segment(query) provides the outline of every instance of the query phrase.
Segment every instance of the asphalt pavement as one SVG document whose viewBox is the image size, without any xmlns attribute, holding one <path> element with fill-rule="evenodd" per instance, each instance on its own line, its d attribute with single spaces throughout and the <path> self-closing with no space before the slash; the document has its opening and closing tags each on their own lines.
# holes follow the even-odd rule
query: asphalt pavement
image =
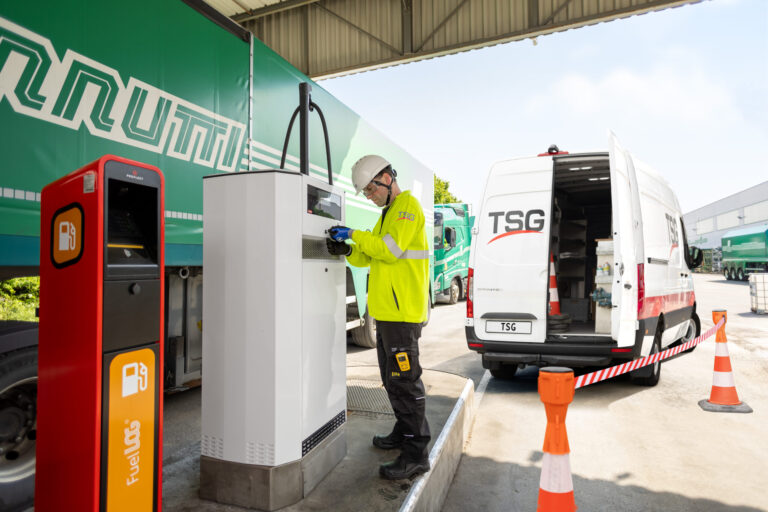
<svg viewBox="0 0 768 512">
<path fill-rule="evenodd" d="M 697 402 L 710 396 L 714 358 L 714 337 L 705 341 L 693 352 L 663 363 L 660 384 L 650 388 L 636 387 L 624 376 L 579 389 L 568 411 L 566 423 L 571 452 L 570 459 L 576 505 L 584 511 L 722 511 L 768 511 L 765 471 L 768 467 L 768 415 L 768 316 L 750 313 L 748 283 L 727 281 L 719 275 L 694 275 L 696 297 L 704 331 L 713 325 L 711 310 L 728 309 L 726 331 L 738 396 L 755 410 L 750 414 L 705 413 Z M 444 504 L 444 512 L 532 511 L 536 509 L 546 417 L 537 393 L 537 369 L 525 369 L 509 382 L 491 378 L 480 400 L 470 440 Z"/>
</svg>

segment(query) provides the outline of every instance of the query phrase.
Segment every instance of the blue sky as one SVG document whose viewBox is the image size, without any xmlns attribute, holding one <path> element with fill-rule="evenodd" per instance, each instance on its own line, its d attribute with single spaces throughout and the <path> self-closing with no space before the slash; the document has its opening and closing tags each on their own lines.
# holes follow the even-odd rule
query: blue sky
<svg viewBox="0 0 768 512">
<path fill-rule="evenodd" d="M 534 45 L 531 39 L 324 81 L 320 84 L 386 135 L 449 182 L 452 193 L 479 208 L 488 169 L 494 161 L 540 153 L 553 143 L 570 152 L 607 150 L 607 132 L 611 129 L 634 155 L 659 171 L 675 189 L 684 213 L 768 179 L 768 0 L 713 0 L 540 37 Z"/>
</svg>

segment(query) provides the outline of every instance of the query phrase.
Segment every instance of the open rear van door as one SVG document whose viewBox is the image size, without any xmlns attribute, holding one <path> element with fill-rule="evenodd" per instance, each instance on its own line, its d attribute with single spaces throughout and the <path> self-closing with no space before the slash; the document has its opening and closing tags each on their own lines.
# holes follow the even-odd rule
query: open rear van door
<svg viewBox="0 0 768 512">
<path fill-rule="evenodd" d="M 638 322 L 638 312 L 642 307 L 645 293 L 642 222 L 639 193 L 635 171 L 631 155 L 623 149 L 615 135 L 609 132 L 609 151 L 612 206 L 612 231 L 614 243 L 614 268 L 612 288 L 612 296 L 611 335 L 621 348 L 635 345 Z"/>
<path fill-rule="evenodd" d="M 548 306 L 547 302 L 549 250 L 552 198 L 553 162 L 550 156 L 505 161 L 496 164 L 490 171 L 480 215 L 476 219 L 477 233 L 473 248 L 474 268 L 473 301 L 474 305 L 475 331 L 478 338 L 489 341 L 544 342 L 546 334 Z"/>
</svg>

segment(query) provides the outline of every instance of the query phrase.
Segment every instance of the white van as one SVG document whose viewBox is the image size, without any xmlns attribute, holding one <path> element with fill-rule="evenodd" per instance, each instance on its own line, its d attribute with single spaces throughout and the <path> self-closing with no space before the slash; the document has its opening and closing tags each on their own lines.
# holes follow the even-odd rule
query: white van
<svg viewBox="0 0 768 512">
<path fill-rule="evenodd" d="M 611 365 L 645 356 L 697 336 L 700 332 L 691 269 L 701 264 L 702 252 L 696 247 L 689 250 L 677 197 L 662 177 L 621 148 L 615 136 L 610 133 L 609 152 L 570 154 L 553 147 L 536 157 L 507 160 L 494 164 L 489 173 L 471 247 L 469 296 L 467 301 L 466 336 L 469 348 L 481 354 L 483 366 L 498 378 L 508 378 L 525 365 L 578 367 Z M 553 256 L 560 306 L 568 319 L 550 316 L 550 261 Z M 631 379 L 639 385 L 656 385 L 660 375 L 660 363 L 632 372 Z"/>
</svg>

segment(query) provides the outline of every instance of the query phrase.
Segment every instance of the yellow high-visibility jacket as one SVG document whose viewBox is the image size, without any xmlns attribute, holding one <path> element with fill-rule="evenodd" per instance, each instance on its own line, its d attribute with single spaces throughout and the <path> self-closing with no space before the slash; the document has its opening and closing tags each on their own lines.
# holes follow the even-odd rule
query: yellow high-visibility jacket
<svg viewBox="0 0 768 512">
<path fill-rule="evenodd" d="M 429 272 L 429 249 L 427 242 L 424 213 L 418 201 L 407 191 L 402 191 L 395 199 L 384 215 L 380 217 L 372 232 L 357 230 L 352 231 L 352 252 L 347 258 L 350 264 L 357 267 L 370 266 L 368 294 L 368 309 L 371 316 L 378 321 L 421 323 L 427 319 Z"/>
</svg>

